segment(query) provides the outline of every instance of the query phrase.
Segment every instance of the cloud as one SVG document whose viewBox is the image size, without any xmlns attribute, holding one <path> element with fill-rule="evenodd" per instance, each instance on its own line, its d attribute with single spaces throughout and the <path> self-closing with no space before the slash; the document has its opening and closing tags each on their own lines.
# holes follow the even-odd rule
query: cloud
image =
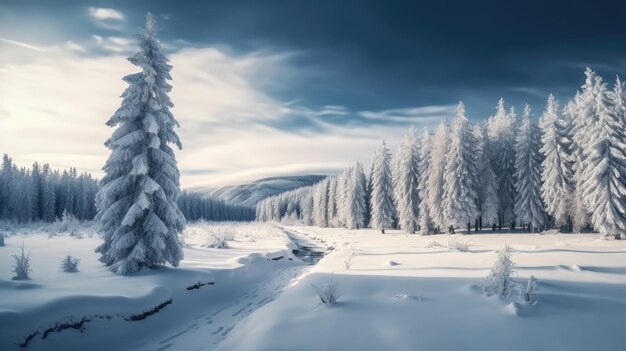
<svg viewBox="0 0 626 351">
<path fill-rule="evenodd" d="M 3 38 L 0 38 L 0 42 L 12 45 L 16 47 L 22 48 L 39 52 L 43 53 L 46 52 L 45 50 L 36 46 L 22 42 L 17 41 Z"/>
<path fill-rule="evenodd" d="M 119 21 L 124 21 L 125 19 L 124 15 L 120 11 L 110 8 L 101 8 L 89 7 L 88 12 L 91 17 L 97 20 L 104 21 L 110 20 Z"/>
<path fill-rule="evenodd" d="M 380 111 L 363 111 L 358 114 L 367 119 L 372 120 L 390 122 L 406 122 L 410 123 L 428 121 L 440 121 L 442 118 L 454 116 L 455 106 L 451 105 L 440 106 L 434 105 L 436 106 L 425 106 L 406 108 L 392 109 Z"/>
<path fill-rule="evenodd" d="M 89 7 L 87 10 L 89 16 L 99 25 L 106 28 L 119 30 L 123 28 L 123 24 L 125 23 L 125 17 L 123 13 L 119 11 L 112 8 L 103 8 Z"/>
<path fill-rule="evenodd" d="M 368 164 L 371 153 L 383 137 L 393 146 L 409 122 L 418 126 L 432 126 L 439 122 L 424 118 L 448 112 L 449 108 L 444 106 L 398 109 L 383 111 L 354 112 L 343 106 L 330 105 L 317 108 L 302 106 L 299 101 L 283 101 L 267 92 L 286 82 L 275 79 L 294 79 L 290 53 L 259 52 L 243 55 L 231 53 L 223 49 L 208 47 L 180 49 L 168 54 L 173 66 L 173 90 L 170 95 L 175 105 L 172 111 L 182 126 L 178 131 L 185 148 L 177 153 L 183 187 L 204 188 L 245 182 L 263 177 L 287 174 L 332 173 L 359 160 Z M 125 59 L 125 55 L 112 49 L 108 55 L 95 56 L 90 50 L 113 42 L 123 47 L 131 44 L 108 37 L 92 37 L 89 45 L 73 42 L 46 48 L 45 56 L 34 51 L 31 59 L 9 63 L 0 61 L 0 94 L 5 102 L 0 107 L 0 148 L 11 155 L 19 165 L 25 166 L 37 161 L 50 163 L 54 167 L 66 168 L 72 166 L 100 177 L 100 169 L 109 153 L 103 144 L 113 131 L 103 124 L 120 105 L 120 95 L 126 87 L 121 77 L 138 70 Z M 307 129 L 297 124 L 285 129 L 280 124 L 302 118 L 317 128 Z"/>
</svg>

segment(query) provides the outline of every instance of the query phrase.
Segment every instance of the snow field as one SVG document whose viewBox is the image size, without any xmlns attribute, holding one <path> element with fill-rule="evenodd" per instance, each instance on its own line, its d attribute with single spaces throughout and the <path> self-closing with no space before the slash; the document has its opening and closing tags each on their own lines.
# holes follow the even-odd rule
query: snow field
<svg viewBox="0 0 626 351">
<path fill-rule="evenodd" d="M 400 234 L 396 230 L 382 236 L 377 230 L 354 230 L 289 226 L 290 230 L 306 233 L 312 238 L 323 241 L 336 248 L 273 302 L 256 311 L 235 327 L 221 346 L 222 350 L 498 350 L 556 349 L 561 350 L 621 350 L 626 338 L 620 330 L 626 316 L 626 242 L 598 240 L 599 234 L 542 235 L 532 234 L 483 234 L 455 237 L 470 241 L 466 252 L 449 250 L 447 235 L 423 236 Z M 510 244 L 516 271 L 515 277 L 524 288 L 531 274 L 538 279 L 535 304 L 529 305 L 520 300 L 504 301 L 496 296 L 486 297 L 483 293 L 483 282 L 504 244 Z M 319 286 L 327 282 L 331 275 L 338 285 L 339 301 L 331 306 L 322 305 L 311 285 Z M 344 261 L 353 251 L 352 266 L 346 271 Z M 442 245 L 431 245 L 434 240 Z"/>
</svg>

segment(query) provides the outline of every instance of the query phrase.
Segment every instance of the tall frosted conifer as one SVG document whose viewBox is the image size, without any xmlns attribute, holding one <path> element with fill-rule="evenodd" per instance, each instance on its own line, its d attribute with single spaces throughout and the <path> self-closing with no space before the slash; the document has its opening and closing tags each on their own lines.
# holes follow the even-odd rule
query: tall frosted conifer
<svg viewBox="0 0 626 351">
<path fill-rule="evenodd" d="M 112 151 L 103 169 L 106 174 L 101 182 L 101 188 L 97 195 L 98 219 L 104 235 L 104 243 L 95 250 L 101 254 L 100 261 L 106 264 L 114 272 L 121 274 L 131 273 L 142 268 L 167 263 L 177 266 L 184 255 L 177 234 L 184 229 L 185 219 L 176 202 L 180 191 L 179 174 L 174 153 L 168 144 L 174 144 L 181 150 L 182 145 L 174 129 L 179 125 L 170 111 L 172 104 L 167 94 L 171 91 L 170 74 L 172 67 L 161 51 L 161 45 L 156 36 L 156 20 L 148 13 L 144 29 L 136 36 L 139 51 L 127 59 L 142 71 L 123 77 L 129 86 L 122 95 L 122 105 L 108 121 L 107 126 L 117 128 L 104 145 Z"/>
<path fill-rule="evenodd" d="M 448 223 L 456 227 L 466 226 L 469 234 L 471 224 L 475 221 L 479 214 L 477 203 L 478 198 L 477 157 L 477 140 L 466 116 L 463 102 L 458 102 L 456 116 L 451 128 L 450 142 L 446 156 L 444 179 L 444 195 L 442 203 L 445 218 Z"/>
<path fill-rule="evenodd" d="M 401 229 L 408 233 L 413 234 L 417 231 L 419 223 L 419 179 L 420 175 L 419 168 L 419 147 L 415 128 L 411 127 L 406 133 L 399 145 L 394 158 L 394 165 L 395 169 L 394 174 L 394 189 L 398 220 Z"/>
<path fill-rule="evenodd" d="M 542 130 L 542 146 L 541 151 L 544 157 L 542 165 L 542 197 L 546 207 L 546 211 L 551 217 L 556 227 L 562 227 L 567 225 L 571 230 L 571 219 L 574 188 L 573 183 L 572 160 L 571 149 L 572 145 L 571 124 L 560 114 L 559 103 L 551 93 L 548 99 L 546 108 L 540 121 L 540 126 Z"/>
<path fill-rule="evenodd" d="M 392 228 L 395 221 L 395 210 L 393 198 L 393 191 L 391 171 L 391 156 L 384 140 L 381 144 L 374 154 L 372 162 L 371 187 L 371 220 L 370 227 L 378 229 Z"/>
<path fill-rule="evenodd" d="M 427 235 L 432 234 L 435 230 L 428 201 L 429 195 L 429 179 L 431 158 L 432 140 L 430 132 L 427 128 L 424 128 L 424 133 L 420 143 L 419 172 L 420 175 L 418 189 L 419 187 L 419 221 L 422 235 Z"/>
<path fill-rule="evenodd" d="M 523 119 L 517 134 L 515 146 L 515 185 L 517 197 L 514 209 L 517 220 L 524 225 L 529 225 L 529 229 L 543 230 L 546 218 L 541 196 L 541 168 L 542 156 L 540 151 L 541 147 L 540 135 L 540 131 L 536 124 L 530 120 L 530 108 L 527 104 L 524 110 Z"/>
</svg>

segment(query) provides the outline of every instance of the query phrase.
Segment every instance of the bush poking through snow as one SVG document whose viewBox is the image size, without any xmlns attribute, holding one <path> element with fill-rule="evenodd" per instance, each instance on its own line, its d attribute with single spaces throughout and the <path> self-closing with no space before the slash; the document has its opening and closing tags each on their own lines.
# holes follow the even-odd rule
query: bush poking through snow
<svg viewBox="0 0 626 351">
<path fill-rule="evenodd" d="M 205 247 L 212 248 L 217 248 L 219 249 L 224 248 L 228 248 L 229 246 L 227 242 L 222 235 L 218 234 L 211 234 L 208 238 Z"/>
<path fill-rule="evenodd" d="M 509 245 L 505 245 L 503 249 L 499 252 L 498 257 L 485 280 L 484 291 L 487 296 L 497 295 L 502 298 L 506 298 L 512 297 L 517 285 L 512 276 L 514 272 L 514 264 L 511 260 L 511 250 Z"/>
<path fill-rule="evenodd" d="M 349 270 L 351 267 L 353 263 L 352 260 L 354 256 L 354 251 L 351 251 L 349 255 L 345 260 L 344 258 L 344 266 L 346 270 Z"/>
<path fill-rule="evenodd" d="M 336 303 L 338 298 L 337 289 L 337 284 L 334 280 L 334 272 L 330 277 L 329 281 L 320 287 L 312 284 L 313 289 L 315 290 L 322 303 L 326 305 L 331 305 Z"/>
<path fill-rule="evenodd" d="M 536 289 L 536 278 L 532 275 L 531 275 L 527 283 L 526 291 L 525 292 L 524 297 L 524 301 L 529 304 L 533 303 L 535 301 L 534 292 Z"/>
<path fill-rule="evenodd" d="M 0 233 L 0 247 L 6 246 L 5 245 L 5 239 L 4 234 Z"/>
<path fill-rule="evenodd" d="M 79 259 L 75 258 L 74 259 L 71 255 L 67 255 L 62 261 L 61 266 L 61 271 L 71 273 L 78 272 L 78 265 L 80 261 Z"/>
<path fill-rule="evenodd" d="M 468 252 L 469 250 L 469 240 L 463 240 L 449 237 L 448 240 L 448 248 L 450 251 L 463 252 Z"/>
<path fill-rule="evenodd" d="M 16 280 L 26 280 L 30 279 L 29 274 L 31 270 L 30 265 L 30 250 L 27 256 L 24 251 L 24 247 L 22 244 L 21 248 L 21 253 L 19 256 L 15 254 L 13 256 L 15 260 L 15 266 L 13 266 L 13 270 L 16 275 L 11 279 Z"/>
<path fill-rule="evenodd" d="M 443 245 L 438 242 L 434 240 L 432 240 L 428 242 L 425 247 L 427 248 L 431 248 L 441 247 L 445 246 Z"/>
</svg>

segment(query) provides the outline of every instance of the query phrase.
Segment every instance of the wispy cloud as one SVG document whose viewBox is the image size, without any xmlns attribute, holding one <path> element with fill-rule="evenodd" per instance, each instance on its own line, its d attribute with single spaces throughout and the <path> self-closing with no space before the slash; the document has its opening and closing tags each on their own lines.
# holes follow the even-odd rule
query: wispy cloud
<svg viewBox="0 0 626 351">
<path fill-rule="evenodd" d="M 211 187 L 248 181 L 264 177 L 286 174 L 325 173 L 333 172 L 356 161 L 369 162 L 371 153 L 381 139 L 388 139 L 392 147 L 406 125 L 431 126 L 437 123 L 424 118 L 450 112 L 447 106 L 434 106 L 379 111 L 355 112 L 343 106 L 304 107 L 297 101 L 285 102 L 267 92 L 278 83 L 275 77 L 291 76 L 290 53 L 258 52 L 244 56 L 213 47 L 176 49 L 169 56 L 173 66 L 173 112 L 181 125 L 179 131 L 185 149 L 177 153 L 183 187 Z M 92 51 L 112 43 L 124 48 L 131 43 L 109 37 L 92 37 L 89 42 L 68 43 L 47 48 L 47 55 L 35 55 L 27 62 L 0 63 L 3 83 L 0 90 L 5 102 L 0 110 L 2 151 L 9 153 L 21 165 L 28 165 L 35 161 L 48 162 L 57 167 L 72 165 L 101 177 L 100 169 L 108 154 L 103 144 L 113 131 L 103 124 L 120 105 L 119 97 L 126 85 L 120 78 L 138 69 L 128 63 L 123 52 L 111 50 L 108 55 L 95 56 Z M 318 128 L 307 129 L 297 123 L 289 128 L 282 128 L 279 124 L 295 120 L 299 115 Z M 32 99 L 33 92 L 37 92 L 37 99 Z"/>
<path fill-rule="evenodd" d="M 125 17 L 123 13 L 115 9 L 111 8 L 105 8 L 89 7 L 87 10 L 89 16 L 97 23 L 102 26 L 106 28 L 113 29 L 122 29 L 123 25 L 125 22 Z"/>
<path fill-rule="evenodd" d="M 404 122 L 411 123 L 427 121 L 438 121 L 446 117 L 452 117 L 454 114 L 455 105 L 450 105 L 440 106 L 436 105 L 434 106 L 426 106 L 392 109 L 380 111 L 365 111 L 359 112 L 359 115 L 367 119 L 388 122 Z"/>
<path fill-rule="evenodd" d="M 22 42 L 3 38 L 0 38 L 0 42 L 1 42 L 12 45 L 18 47 L 35 51 L 43 53 L 47 51 L 37 46 Z"/>
</svg>

